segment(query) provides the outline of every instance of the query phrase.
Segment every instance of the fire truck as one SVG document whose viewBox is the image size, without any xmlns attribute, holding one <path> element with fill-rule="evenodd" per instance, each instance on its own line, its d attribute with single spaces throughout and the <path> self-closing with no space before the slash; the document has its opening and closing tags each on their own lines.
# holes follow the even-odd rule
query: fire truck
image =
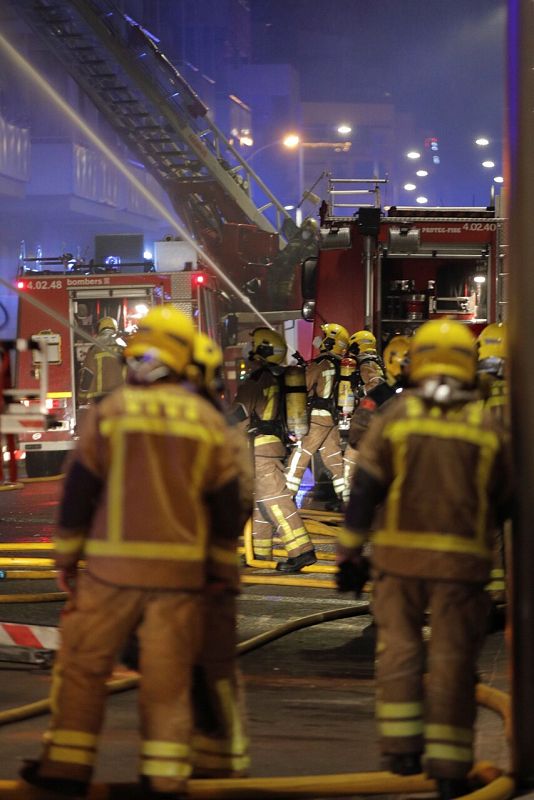
<svg viewBox="0 0 534 800">
<path fill-rule="evenodd" d="M 24 380 L 37 388 L 42 376 L 42 349 L 47 350 L 48 374 L 46 406 L 54 415 L 56 426 L 48 430 L 17 431 L 19 446 L 25 453 L 27 477 L 40 477 L 58 473 L 67 451 L 73 447 L 73 439 L 88 400 L 80 388 L 80 373 L 87 353 L 98 330 L 99 319 L 110 317 L 118 322 L 117 339 L 125 343 L 141 317 L 155 304 L 170 302 L 193 318 L 199 328 L 216 338 L 220 338 L 220 324 L 224 311 L 214 277 L 206 271 L 146 272 L 132 272 L 129 266 L 65 267 L 62 259 L 48 259 L 47 269 L 35 271 L 27 268 L 20 269 L 16 284 L 20 294 L 18 328 L 25 336 L 40 347 L 17 353 L 17 386 Z"/>
<path fill-rule="evenodd" d="M 483 207 L 426 208 L 393 206 L 383 210 L 380 203 L 380 189 L 385 179 L 340 179 L 329 178 L 329 200 L 322 205 L 319 254 L 304 261 L 302 273 L 303 316 L 314 323 L 315 334 L 324 321 L 342 323 L 351 333 L 365 328 L 373 331 L 382 347 L 395 334 L 411 335 L 424 320 L 448 317 L 463 321 L 476 335 L 488 323 L 500 320 L 506 316 L 506 291 L 507 275 L 504 268 L 504 219 L 499 216 L 498 203 Z M 363 194 L 373 202 L 346 202 L 349 196 Z"/>
<path fill-rule="evenodd" d="M 190 236 L 221 266 L 223 271 L 237 286 L 254 295 L 254 303 L 263 310 L 294 309 L 296 268 L 306 253 L 316 250 L 316 238 L 310 225 L 297 226 L 288 212 L 213 121 L 208 109 L 176 67 L 159 48 L 154 37 L 139 24 L 123 12 L 114 0 L 17 0 L 13 8 L 39 39 L 60 61 L 63 67 L 89 98 L 127 149 L 159 183 Z"/>
</svg>

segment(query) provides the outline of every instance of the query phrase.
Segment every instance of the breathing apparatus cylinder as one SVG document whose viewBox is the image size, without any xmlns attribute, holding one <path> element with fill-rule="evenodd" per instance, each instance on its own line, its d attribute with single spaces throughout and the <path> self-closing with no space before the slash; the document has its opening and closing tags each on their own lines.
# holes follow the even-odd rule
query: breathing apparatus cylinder
<svg viewBox="0 0 534 800">
<path fill-rule="evenodd" d="M 284 376 L 284 385 L 285 401 L 286 419 L 288 431 L 300 439 L 308 433 L 309 429 L 309 425 L 307 409 L 307 395 L 305 369 L 299 366 L 290 366 L 285 369 Z"/>
<path fill-rule="evenodd" d="M 340 367 L 340 373 L 337 396 L 337 405 L 340 412 L 344 415 L 349 415 L 353 413 L 355 406 L 355 396 L 353 384 L 353 380 L 357 367 L 357 362 L 352 358 L 346 357 L 341 360 Z"/>
</svg>

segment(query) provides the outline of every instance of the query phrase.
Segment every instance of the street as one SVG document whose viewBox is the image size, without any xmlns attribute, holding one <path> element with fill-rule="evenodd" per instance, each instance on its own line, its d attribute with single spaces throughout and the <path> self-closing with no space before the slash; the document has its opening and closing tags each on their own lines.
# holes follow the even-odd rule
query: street
<svg viewBox="0 0 534 800">
<path fill-rule="evenodd" d="M 374 718 L 373 649 L 369 615 L 338 619 L 291 633 L 241 656 L 240 662 L 245 678 L 250 731 L 253 776 L 295 776 L 376 771 L 381 769 Z M 241 643 L 292 620 L 317 613 L 356 605 L 353 599 L 332 590 L 246 583 L 239 604 L 239 639 Z M 15 542 L 12 555 L 16 555 L 16 542 L 47 542 L 51 534 L 59 488 L 58 481 L 26 484 L 22 490 L 1 492 L 0 543 Z M 137 749 L 136 692 L 132 690 L 110 697 L 96 776 L 97 781 L 134 781 L 136 776 Z M 1 662 L 0 710 L 5 710 L 46 698 L 50 683 L 50 670 L 33 666 Z M 0 780 L 14 779 L 21 759 L 37 756 L 40 737 L 48 722 L 45 715 L 1 727 L 2 757 L 0 764 Z M 507 768 L 508 758 L 501 720 L 492 712 L 481 710 L 478 723 L 477 758 L 490 761 L 502 768 Z M 0 621 L 50 626 L 58 624 L 62 603 L 4 604 L 0 612 Z M 507 675 L 502 633 L 488 636 L 481 664 L 482 680 L 488 684 L 505 690 Z M 2 581 L 2 594 L 54 592 L 53 580 L 7 580 Z M 274 574 L 256 570 L 257 576 Z"/>
</svg>

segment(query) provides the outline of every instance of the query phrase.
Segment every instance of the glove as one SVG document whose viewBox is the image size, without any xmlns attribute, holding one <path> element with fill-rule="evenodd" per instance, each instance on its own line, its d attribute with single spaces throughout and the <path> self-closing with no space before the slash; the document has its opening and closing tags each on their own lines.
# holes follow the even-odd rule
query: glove
<svg viewBox="0 0 534 800">
<path fill-rule="evenodd" d="M 354 591 L 357 600 L 359 598 L 369 578 L 370 568 L 368 558 L 361 556 L 356 560 L 351 560 L 343 561 L 338 564 L 338 569 L 335 578 L 338 591 L 343 592 Z"/>
</svg>

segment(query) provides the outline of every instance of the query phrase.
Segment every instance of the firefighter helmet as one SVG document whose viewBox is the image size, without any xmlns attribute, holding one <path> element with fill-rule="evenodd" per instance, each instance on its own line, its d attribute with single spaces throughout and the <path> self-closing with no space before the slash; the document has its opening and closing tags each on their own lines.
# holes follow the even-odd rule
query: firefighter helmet
<svg viewBox="0 0 534 800">
<path fill-rule="evenodd" d="M 191 361 L 195 332 L 193 323 L 187 315 L 170 304 L 153 307 L 140 321 L 138 331 L 130 338 L 125 351 L 126 358 L 145 357 L 165 365 L 179 375 L 183 374 L 187 366 Z"/>
<path fill-rule="evenodd" d="M 117 320 L 110 316 L 105 316 L 100 319 L 98 323 L 98 333 L 102 333 L 105 330 L 112 330 L 116 332 L 118 329 L 118 325 Z"/>
<path fill-rule="evenodd" d="M 506 323 L 491 323 L 485 327 L 477 338 L 478 352 L 478 360 L 482 361 L 489 358 L 497 358 L 502 359 L 506 358 L 507 350 L 507 328 Z"/>
<path fill-rule="evenodd" d="M 200 332 L 196 334 L 193 345 L 192 366 L 196 368 L 194 378 L 198 379 L 201 386 L 209 392 L 219 392 L 222 386 L 222 377 L 221 373 L 223 361 L 223 355 L 222 351 L 215 341 L 210 338 L 207 334 Z"/>
<path fill-rule="evenodd" d="M 250 359 L 275 364 L 281 364 L 285 359 L 287 352 L 287 345 L 282 335 L 273 329 L 265 327 L 258 327 L 251 332 L 252 344 L 252 349 L 250 352 Z"/>
<path fill-rule="evenodd" d="M 469 329 L 461 323 L 453 320 L 442 319 L 428 322 L 419 327 L 413 337 L 410 349 L 410 377 L 414 383 L 419 383 L 428 378 L 443 376 L 455 378 L 468 386 L 473 383 L 476 371 L 476 342 Z"/>
<path fill-rule="evenodd" d="M 387 378 L 393 383 L 398 379 L 402 371 L 403 366 L 407 365 L 408 356 L 410 348 L 410 338 L 402 335 L 395 335 L 388 343 L 384 349 L 383 354 L 384 364 Z"/>
<path fill-rule="evenodd" d="M 326 323 L 320 326 L 324 335 L 319 348 L 320 352 L 331 352 L 339 356 L 343 356 L 347 349 L 349 341 L 349 335 L 347 329 L 341 325 L 336 323 Z"/>
<path fill-rule="evenodd" d="M 372 350 L 376 352 L 376 338 L 370 331 L 364 330 L 360 330 L 351 335 L 349 339 L 349 353 L 353 355 L 361 354 Z"/>
</svg>

